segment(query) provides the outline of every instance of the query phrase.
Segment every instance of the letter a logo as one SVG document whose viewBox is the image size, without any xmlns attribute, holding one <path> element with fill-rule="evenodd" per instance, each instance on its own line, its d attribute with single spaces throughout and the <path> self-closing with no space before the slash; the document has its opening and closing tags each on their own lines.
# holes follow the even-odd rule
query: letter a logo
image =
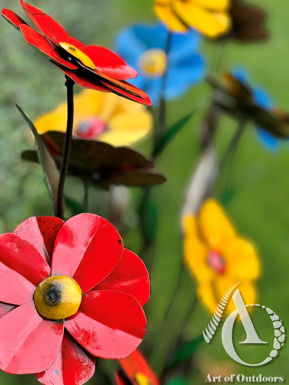
<svg viewBox="0 0 289 385">
<path fill-rule="evenodd" d="M 236 288 L 236 284 L 232 289 L 228 290 L 220 302 L 218 306 L 217 310 L 208 326 L 203 333 L 204 338 L 207 343 L 210 343 L 214 336 L 219 326 L 228 303 L 231 298 L 235 305 L 236 309 L 226 318 L 222 328 L 222 342 L 225 350 L 232 359 L 242 365 L 254 367 L 258 366 L 262 366 L 268 363 L 278 356 L 280 350 L 284 344 L 286 338 L 285 333 L 285 329 L 280 319 L 276 313 L 269 308 L 258 304 L 246 305 L 243 300 L 240 290 Z M 234 345 L 233 336 L 233 330 L 237 317 L 239 316 L 245 331 L 246 337 L 244 341 L 240 341 L 239 343 L 245 345 L 249 344 L 260 345 L 265 345 L 268 343 L 260 338 L 255 328 L 248 311 L 248 307 L 258 307 L 265 311 L 272 321 L 274 330 L 274 339 L 273 348 L 270 353 L 262 362 L 256 363 L 246 363 L 237 353 Z"/>
</svg>

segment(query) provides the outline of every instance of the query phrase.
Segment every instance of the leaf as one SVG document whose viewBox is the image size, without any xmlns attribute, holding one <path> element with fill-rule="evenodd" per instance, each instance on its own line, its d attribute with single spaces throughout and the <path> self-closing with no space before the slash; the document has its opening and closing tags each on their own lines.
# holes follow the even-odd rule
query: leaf
<svg viewBox="0 0 289 385">
<path fill-rule="evenodd" d="M 204 341 L 202 335 L 201 335 L 196 338 L 182 345 L 175 353 L 171 360 L 171 361 L 168 366 L 171 368 L 176 366 L 186 361 L 189 361 L 195 353 L 199 347 L 202 342 Z"/>
<path fill-rule="evenodd" d="M 53 158 L 50 154 L 41 135 L 39 135 L 34 125 L 24 112 L 20 106 L 16 105 L 18 110 L 27 124 L 30 128 L 34 136 L 37 147 L 37 152 L 38 160 L 42 168 L 44 174 L 44 178 L 51 198 L 54 204 L 55 208 L 57 204 L 57 198 L 59 181 L 60 175 L 56 164 Z M 31 151 L 27 153 L 31 153 L 29 154 L 32 155 Z M 22 153 L 22 158 L 24 158 L 23 155 Z"/>
<path fill-rule="evenodd" d="M 191 118 L 194 113 L 194 111 L 183 117 L 171 126 L 157 142 L 154 149 L 153 154 L 154 158 L 160 155 L 166 147 L 171 141 L 181 130 L 188 122 Z"/>
</svg>

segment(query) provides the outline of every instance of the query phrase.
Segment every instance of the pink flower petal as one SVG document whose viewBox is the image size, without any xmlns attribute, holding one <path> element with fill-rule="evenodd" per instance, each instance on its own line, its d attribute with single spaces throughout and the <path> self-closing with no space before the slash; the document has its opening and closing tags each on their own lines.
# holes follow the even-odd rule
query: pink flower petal
<svg viewBox="0 0 289 385">
<path fill-rule="evenodd" d="M 62 220 L 56 217 L 48 217 L 33 217 L 29 218 L 23 222 L 15 229 L 13 233 L 32 244 L 38 251 L 43 258 L 50 264 L 56 236 L 58 232 L 64 223 Z"/>
<path fill-rule="evenodd" d="M 77 314 L 70 319 L 66 320 L 65 326 L 71 335 L 88 351 L 94 356 L 111 359 L 117 359 L 126 357 L 134 351 L 141 342 L 145 334 L 146 322 L 146 318 L 140 305 L 135 298 L 123 292 L 105 291 L 98 291 L 94 290 L 84 295 L 80 310 Z"/>
<path fill-rule="evenodd" d="M 88 381 L 93 376 L 95 369 L 95 359 L 81 348 L 72 338 L 68 333 L 65 333 L 62 344 L 62 349 L 60 350 L 56 359 L 51 366 L 46 371 L 36 375 L 36 378 L 44 385 L 81 385 Z"/>
<path fill-rule="evenodd" d="M 16 272 L 20 274 L 36 286 L 50 275 L 50 267 L 44 259 L 34 247 L 33 245 L 13 234 L 8 233 L 0 235 L 0 261 L 5 265 Z"/>
<path fill-rule="evenodd" d="M 46 320 L 39 316 L 32 301 L 13 310 L 0 319 L 0 369 L 6 372 L 14 374 L 25 374 L 38 373 L 43 371 L 50 367 L 56 358 L 61 346 L 64 330 L 62 322 L 55 322 Z"/>
<path fill-rule="evenodd" d="M 118 232 L 108 221 L 94 214 L 80 214 L 68 220 L 60 230 L 56 239 L 52 262 L 52 275 L 66 275 L 74 278 L 85 292 L 93 288 L 110 274 L 115 268 L 120 260 L 123 248 L 122 241 Z"/>
<path fill-rule="evenodd" d="M 114 271 L 101 283 L 97 286 L 97 290 L 107 290 L 122 291 L 132 295 L 139 301 L 142 306 L 148 301 L 150 294 L 150 286 L 149 275 L 147 270 L 143 262 L 138 256 L 128 249 L 124 249 L 123 252 L 121 261 Z"/>
</svg>

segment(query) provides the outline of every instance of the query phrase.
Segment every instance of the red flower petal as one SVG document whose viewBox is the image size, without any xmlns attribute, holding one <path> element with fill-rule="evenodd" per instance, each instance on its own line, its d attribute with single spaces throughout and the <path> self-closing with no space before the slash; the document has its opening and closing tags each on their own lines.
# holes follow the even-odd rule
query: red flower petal
<svg viewBox="0 0 289 385">
<path fill-rule="evenodd" d="M 35 248 L 31 244 L 24 240 L 13 234 L 8 233 L 0 235 L 0 262 L 1 262 L 11 269 L 20 274 L 35 285 L 37 285 L 42 281 L 47 278 L 50 274 L 50 268 L 47 263 Z"/>
<path fill-rule="evenodd" d="M 1 13 L 2 15 L 7 21 L 18 29 L 19 29 L 21 24 L 27 24 L 26 22 L 15 13 L 12 11 L 8 9 L 2 9 Z"/>
<path fill-rule="evenodd" d="M 120 80 L 124 80 L 136 77 L 139 74 L 133 68 L 127 65 L 127 64 L 120 56 L 106 48 L 98 46 L 93 45 L 89 46 L 85 46 L 82 50 L 94 63 L 96 66 L 96 71 L 100 71 L 113 78 Z"/>
<path fill-rule="evenodd" d="M 94 214 L 80 214 L 68 220 L 59 231 L 56 239 L 52 262 L 52 274 L 57 275 L 66 275 L 74 278 L 85 292 L 93 288 L 110 274 L 115 268 L 120 260 L 123 248 L 122 241 L 118 232 L 108 221 Z"/>
<path fill-rule="evenodd" d="M 47 216 L 45 217 L 33 217 L 29 218 L 23 222 L 15 229 L 13 233 L 19 237 L 27 241 L 33 245 L 38 251 L 43 258 L 49 263 L 50 263 L 56 237 L 58 232 L 64 223 L 62 220 L 56 217 L 51 217 Z"/>
<path fill-rule="evenodd" d="M 97 286 L 97 290 L 112 290 L 126 292 L 132 295 L 139 301 L 142 306 L 148 301 L 150 294 L 150 286 L 149 275 L 147 270 L 144 264 L 140 258 L 130 250 L 124 249 L 123 252 L 121 261 L 114 271 L 99 285 Z"/>
<path fill-rule="evenodd" d="M 159 382 L 156 376 L 149 366 L 146 360 L 140 352 L 139 350 L 135 350 L 131 355 L 123 359 L 119 360 L 121 367 L 125 373 L 128 378 L 132 381 L 132 383 L 137 385 L 137 381 L 135 381 L 135 376 L 138 372 L 144 375 L 149 379 L 149 383 L 152 385 L 159 385 Z"/>
<path fill-rule="evenodd" d="M 38 49 L 54 61 L 60 64 L 66 68 L 72 70 L 74 70 L 78 68 L 78 67 L 71 63 L 61 58 L 62 57 L 58 54 L 57 49 L 52 46 L 52 45 L 45 37 L 35 30 L 27 25 L 21 24 L 20 26 L 20 30 L 22 33 L 27 43 L 37 48 Z"/>
<path fill-rule="evenodd" d="M 62 344 L 62 348 L 59 353 L 56 360 L 53 363 L 46 371 L 36 375 L 36 378 L 44 385 L 81 385 L 88 381 L 93 376 L 95 369 L 95 359 L 87 353 L 72 339 L 68 333 L 65 333 Z"/>
<path fill-rule="evenodd" d="M 10 312 L 12 310 L 16 307 L 15 306 L 6 304 L 7 303 L 0 303 L 0 319 Z"/>
<path fill-rule="evenodd" d="M 20 0 L 21 5 L 29 18 L 46 37 L 58 46 L 59 42 L 64 42 L 69 43 L 81 49 L 85 46 L 80 42 L 69 35 L 64 28 L 51 17 L 39 9 L 27 3 L 22 0 Z"/>
<path fill-rule="evenodd" d="M 64 330 L 62 322 L 54 322 L 46 320 L 39 316 L 32 301 L 31 301 L 11 311 L 7 315 L 0 319 L 0 369 L 13 374 L 25 374 L 38 373 L 47 369 L 54 361 L 60 349 Z"/>
<path fill-rule="evenodd" d="M 123 292 L 105 291 L 95 291 L 88 292 L 83 298 L 80 312 L 75 316 L 65 322 L 65 326 L 71 335 L 88 351 L 94 356 L 111 359 L 116 359 L 125 357 L 135 350 L 144 337 L 146 325 L 146 317 L 139 303 L 131 296 Z"/>
<path fill-rule="evenodd" d="M 35 289 L 35 286 L 29 281 L 21 275 L 16 272 L 16 271 L 11 269 L 4 264 L 0 262 L 0 280 L 1 284 L 0 297 L 0 301 L 10 304 L 17 305 L 22 305 L 22 304 L 32 300 Z"/>
</svg>

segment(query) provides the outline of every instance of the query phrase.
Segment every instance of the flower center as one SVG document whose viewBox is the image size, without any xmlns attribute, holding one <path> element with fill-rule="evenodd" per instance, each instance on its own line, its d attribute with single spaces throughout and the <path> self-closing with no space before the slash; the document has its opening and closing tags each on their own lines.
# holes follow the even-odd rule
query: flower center
<svg viewBox="0 0 289 385">
<path fill-rule="evenodd" d="M 98 117 L 91 117 L 79 125 L 74 133 L 74 134 L 77 138 L 84 139 L 94 139 L 98 138 L 101 134 L 108 130 L 108 125 L 102 120 Z"/>
<path fill-rule="evenodd" d="M 151 383 L 147 376 L 144 375 L 144 374 L 137 372 L 139 373 L 136 373 L 135 377 L 138 384 L 139 385 L 151 385 Z"/>
<path fill-rule="evenodd" d="M 166 70 L 167 66 L 167 56 L 164 50 L 160 49 L 150 49 L 142 54 L 139 60 L 139 65 L 141 70 L 146 76 L 151 77 L 159 77 L 163 76 Z"/>
<path fill-rule="evenodd" d="M 210 250 L 207 256 L 207 261 L 209 265 L 213 270 L 219 274 L 224 274 L 225 272 L 225 262 L 222 256 L 216 251 L 212 250 L 211 252 Z"/>
<path fill-rule="evenodd" d="M 34 303 L 37 310 L 40 315 L 46 318 L 54 320 L 59 320 L 67 318 L 73 315 L 78 311 L 82 298 L 82 292 L 78 284 L 71 278 L 64 276 L 52 276 L 41 282 L 36 289 L 34 293 Z"/>
<path fill-rule="evenodd" d="M 62 42 L 60 42 L 59 45 L 68 53 L 83 64 L 85 66 L 93 70 L 95 70 L 96 67 L 92 60 L 91 60 L 89 56 L 88 56 L 78 48 L 68 43 Z"/>
</svg>

